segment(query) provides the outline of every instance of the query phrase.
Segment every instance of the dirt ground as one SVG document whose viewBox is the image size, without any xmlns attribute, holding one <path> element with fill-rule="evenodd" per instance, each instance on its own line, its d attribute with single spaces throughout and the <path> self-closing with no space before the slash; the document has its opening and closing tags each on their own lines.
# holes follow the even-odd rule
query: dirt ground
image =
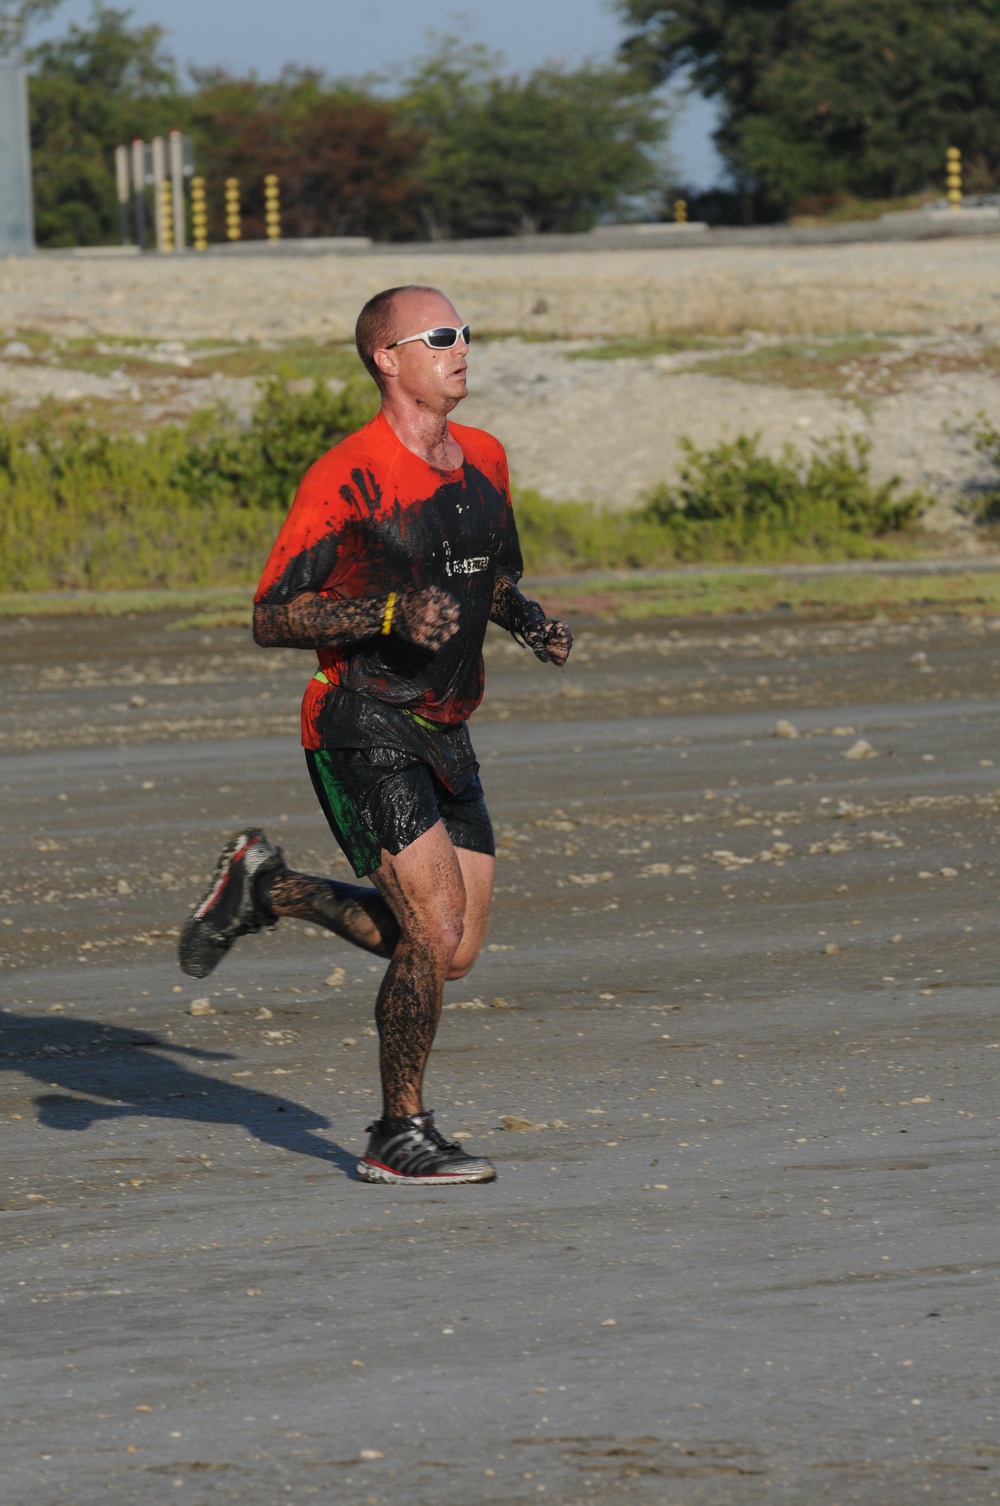
<svg viewBox="0 0 1000 1506">
<path fill-rule="evenodd" d="M 893 1506 L 915 1498 L 962 1506 L 1000 1500 L 992 1314 L 997 1308 L 995 915 L 998 877 L 1000 621 L 934 619 L 863 626 L 762 621 L 608 627 L 585 621 L 568 671 L 549 673 L 499 636 L 489 642 L 487 700 L 474 725 L 500 849 L 494 930 L 474 974 L 448 990 L 429 1096 L 446 1127 L 497 1160 L 499 1181 L 486 1189 L 371 1189 L 350 1176 L 376 1103 L 371 1005 L 379 974 L 360 953 L 296 923 L 247 941 L 201 986 L 176 971 L 176 932 L 227 831 L 252 818 L 280 837 L 297 865 L 338 872 L 294 739 L 307 655 L 256 652 L 237 631 L 177 631 L 163 618 L 0 623 L 0 797 L 4 1190 L 3 1373 L 7 1389 L 6 1499 L 14 1506 L 131 1506 L 136 1500 L 256 1505 L 315 1499 L 355 1506 L 623 1502 L 695 1506 Z"/>
</svg>

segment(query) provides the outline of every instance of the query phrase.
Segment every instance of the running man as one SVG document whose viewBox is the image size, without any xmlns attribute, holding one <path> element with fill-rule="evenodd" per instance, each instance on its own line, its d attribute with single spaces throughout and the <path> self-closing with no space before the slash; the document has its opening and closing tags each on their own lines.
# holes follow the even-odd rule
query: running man
<svg viewBox="0 0 1000 1506">
<path fill-rule="evenodd" d="M 192 977 L 206 977 L 239 938 L 290 916 L 324 927 L 374 955 L 390 959 L 376 1001 L 383 1103 L 357 1171 L 365 1181 L 385 1183 L 492 1181 L 495 1167 L 443 1136 L 422 1101 L 422 1079 L 439 1020 L 444 982 L 464 977 L 475 963 L 487 931 L 495 868 L 493 835 L 466 722 L 484 694 L 483 645 L 488 621 L 501 625 L 545 662 L 564 665 L 572 645 L 571 631 L 517 591 L 522 566 L 503 447 L 484 431 L 448 423 L 448 416 L 465 396 L 470 330 L 441 291 L 409 285 L 380 292 L 364 306 L 355 328 L 359 355 L 381 391 L 381 410 L 373 420 L 319 459 L 304 476 L 268 561 L 255 599 L 254 638 L 260 646 L 315 648 L 320 666 L 303 696 L 302 736 L 310 778 L 331 830 L 359 878 L 369 878 L 374 888 L 296 873 L 259 828 L 244 829 L 223 850 L 210 889 L 182 929 L 180 965 Z"/>
</svg>

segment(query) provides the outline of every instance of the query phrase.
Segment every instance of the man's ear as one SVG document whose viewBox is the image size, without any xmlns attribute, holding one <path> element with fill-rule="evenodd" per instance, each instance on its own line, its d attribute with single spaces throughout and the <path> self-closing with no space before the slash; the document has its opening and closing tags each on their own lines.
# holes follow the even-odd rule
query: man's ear
<svg viewBox="0 0 1000 1506">
<path fill-rule="evenodd" d="M 384 347 L 373 352 L 373 361 L 383 376 L 387 378 L 395 378 L 398 374 L 398 362 L 394 351 Z"/>
</svg>

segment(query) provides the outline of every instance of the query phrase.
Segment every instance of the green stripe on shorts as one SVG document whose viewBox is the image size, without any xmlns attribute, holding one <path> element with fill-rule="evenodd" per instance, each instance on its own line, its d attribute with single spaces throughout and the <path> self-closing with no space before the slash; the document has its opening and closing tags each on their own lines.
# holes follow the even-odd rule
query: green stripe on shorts
<svg viewBox="0 0 1000 1506">
<path fill-rule="evenodd" d="M 344 850 L 357 875 L 366 875 L 380 866 L 381 850 L 379 843 L 364 822 L 358 809 L 350 795 L 331 767 L 329 757 L 325 750 L 315 750 L 312 755 L 318 775 Z"/>
</svg>

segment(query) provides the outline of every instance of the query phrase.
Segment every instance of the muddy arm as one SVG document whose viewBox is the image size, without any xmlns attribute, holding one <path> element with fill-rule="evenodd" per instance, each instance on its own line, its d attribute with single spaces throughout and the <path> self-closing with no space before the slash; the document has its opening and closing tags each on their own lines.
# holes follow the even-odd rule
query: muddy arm
<svg viewBox="0 0 1000 1506">
<path fill-rule="evenodd" d="M 540 604 L 524 597 L 511 577 L 501 572 L 497 574 L 490 616 L 492 621 L 512 634 L 515 640 L 530 648 L 540 662 L 550 662 L 560 665 L 565 663 L 573 644 L 573 634 L 568 624 L 547 617 Z"/>
<path fill-rule="evenodd" d="M 387 629 L 420 647 L 435 651 L 458 630 L 458 604 L 445 592 L 434 587 L 423 590 L 393 593 L 390 612 L 390 595 L 340 600 L 305 591 L 286 604 L 257 603 L 254 608 L 253 635 L 258 646 L 308 648 L 347 647 L 383 633 Z"/>
</svg>

